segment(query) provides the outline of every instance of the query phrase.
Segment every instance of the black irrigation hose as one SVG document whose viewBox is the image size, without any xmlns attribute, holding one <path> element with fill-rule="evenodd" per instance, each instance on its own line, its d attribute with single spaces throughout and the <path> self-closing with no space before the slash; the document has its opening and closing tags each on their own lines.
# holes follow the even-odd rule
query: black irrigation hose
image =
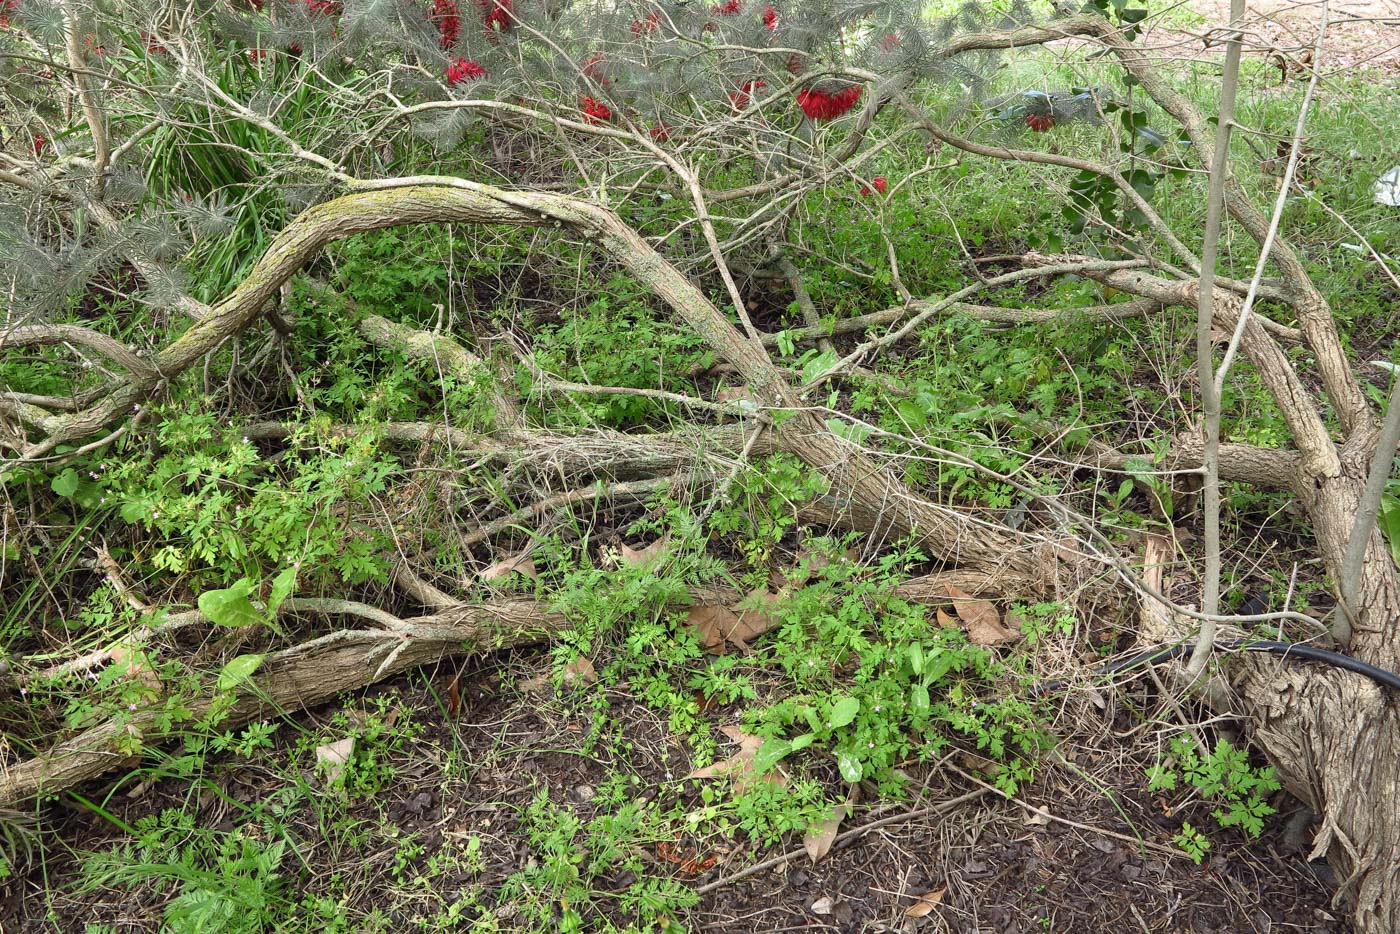
<svg viewBox="0 0 1400 934">
<path fill-rule="evenodd" d="M 1214 645 L 1217 650 L 1256 651 L 1323 663 L 1360 674 L 1392 690 L 1400 692 L 1400 676 L 1343 654 L 1310 646 L 1269 640 L 1221 640 Z M 1110 675 L 1134 669 L 1146 665 L 1156 665 L 1192 653 L 1195 643 L 1184 643 L 1151 650 L 1101 666 L 1095 670 L 1095 675 Z M 1071 683 L 1070 679 L 1059 679 L 1036 686 L 1031 693 L 1036 696 L 1067 687 Z"/>
</svg>

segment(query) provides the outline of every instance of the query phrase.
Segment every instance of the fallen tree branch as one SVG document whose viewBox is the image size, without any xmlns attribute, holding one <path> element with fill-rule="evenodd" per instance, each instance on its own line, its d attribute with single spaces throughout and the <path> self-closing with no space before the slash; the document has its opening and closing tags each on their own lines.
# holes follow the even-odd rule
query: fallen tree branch
<svg viewBox="0 0 1400 934">
<path fill-rule="evenodd" d="M 530 599 L 504 599 L 493 602 L 459 606 L 433 614 L 397 621 L 391 630 L 344 630 L 268 655 L 248 686 L 238 690 L 236 702 L 217 726 L 225 730 L 258 719 L 308 707 L 393 674 L 455 655 L 533 643 L 568 626 L 563 616 Z M 161 728 L 163 705 L 156 704 L 112 718 L 62 742 L 41 755 L 0 771 L 0 807 L 12 806 L 41 795 L 53 794 L 118 767 L 129 758 L 118 750 L 121 739 L 139 735 L 143 746 L 154 745 L 174 736 L 176 731 Z M 185 706 L 196 721 L 210 711 L 216 700 L 213 694 L 190 699 Z M 377 660 L 387 644 L 393 646 L 391 664 L 383 665 Z"/>
</svg>

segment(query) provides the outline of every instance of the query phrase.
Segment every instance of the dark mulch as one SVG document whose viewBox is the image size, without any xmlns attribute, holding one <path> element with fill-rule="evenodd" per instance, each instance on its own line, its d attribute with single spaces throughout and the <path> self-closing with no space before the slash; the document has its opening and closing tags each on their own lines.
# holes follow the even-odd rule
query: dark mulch
<svg viewBox="0 0 1400 934">
<path fill-rule="evenodd" d="M 916 793 L 909 802 L 866 802 L 848 819 L 832 853 L 815 865 L 804 855 L 740 879 L 731 878 L 753 864 L 802 847 L 799 838 L 759 853 L 743 839 L 708 844 L 716 865 L 697 873 L 647 850 L 648 871 L 708 889 L 687 923 L 697 931 L 786 931 L 1115 932 L 1340 932 L 1348 929 L 1332 907 L 1328 870 L 1307 864 L 1286 818 L 1298 806 L 1283 796 L 1263 838 L 1254 841 L 1214 828 L 1207 807 L 1184 796 L 1148 793 L 1144 775 L 1160 739 L 1146 711 L 1152 698 L 1131 689 L 1101 708 L 1075 700 L 1062 717 L 1058 750 L 1016 804 L 989 792 L 945 812 L 908 816 L 979 789 L 975 757 L 955 753 L 945 764 L 907 765 Z M 412 706 L 426 729 L 394 762 L 396 780 L 379 795 L 350 807 L 373 843 L 353 855 L 337 849 L 308 808 L 278 817 L 301 844 L 298 894 L 351 891 L 346 916 L 362 917 L 375 908 L 393 929 L 407 929 L 427 904 L 411 887 L 385 884 L 397 841 L 416 834 L 420 867 L 447 843 L 472 835 L 482 838 L 482 872 L 434 877 L 434 889 L 490 892 L 533 857 L 521 827 L 521 810 L 542 791 L 586 820 L 600 813 L 593 791 L 617 770 L 636 777 L 637 796 L 673 795 L 692 764 L 662 718 L 619 689 L 607 690 L 610 715 L 623 721 L 628 746 L 590 742 L 592 712 L 575 699 L 515 691 L 515 681 L 546 668 L 546 657 L 523 654 L 500 669 L 469 667 L 458 681 L 463 710 L 453 719 L 442 708 L 450 672 L 399 679 L 371 692 L 397 694 Z M 126 839 L 111 823 L 79 807 L 51 808 L 52 839 L 62 839 L 27 876 L 0 883 L 0 932 L 75 931 L 100 921 L 119 931 L 156 930 L 169 895 L 140 887 L 76 895 L 79 855 Z M 335 707 L 295 716 L 279 733 L 284 742 L 260 760 L 218 763 L 206 775 L 223 794 L 247 806 L 269 805 L 288 784 L 294 736 L 328 721 Z M 217 793 L 191 794 L 188 782 L 160 780 L 133 799 L 130 779 L 106 799 L 106 808 L 126 823 L 169 807 L 193 809 L 202 825 L 231 828 L 230 806 Z M 1209 830 L 1213 848 L 1200 867 L 1173 851 L 1171 840 L 1184 819 Z M 935 904 L 925 918 L 910 917 L 906 911 L 926 892 Z M 620 891 L 633 879 L 623 874 L 606 882 Z M 510 912 L 496 916 L 511 931 Z M 444 770 L 449 749 L 456 768 Z"/>
</svg>

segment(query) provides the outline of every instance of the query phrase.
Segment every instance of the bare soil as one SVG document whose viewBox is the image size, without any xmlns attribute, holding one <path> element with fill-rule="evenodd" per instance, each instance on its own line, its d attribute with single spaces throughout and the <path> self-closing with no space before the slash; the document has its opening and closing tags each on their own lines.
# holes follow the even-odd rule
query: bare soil
<svg viewBox="0 0 1400 934">
<path fill-rule="evenodd" d="M 1400 74 L 1400 0 L 1346 0 L 1328 3 L 1328 24 L 1321 64 L 1325 74 L 1346 75 L 1360 69 L 1377 69 L 1390 78 Z M 1322 7 L 1318 0 L 1247 0 L 1245 25 L 1246 54 L 1269 58 L 1281 67 L 1280 77 L 1299 74 L 1311 66 L 1311 51 L 1316 42 Z M 1220 38 L 1230 19 L 1230 0 L 1190 0 L 1189 10 L 1203 19 L 1202 25 L 1188 29 L 1155 27 L 1145 35 L 1145 44 L 1160 49 L 1161 53 L 1183 58 L 1201 58 L 1220 54 Z"/>
<path fill-rule="evenodd" d="M 741 837 L 658 845 L 644 851 L 648 876 L 668 876 L 707 891 L 685 926 L 700 931 L 913 931 L 1015 934 L 1050 931 L 1257 934 L 1346 931 L 1331 903 L 1334 882 L 1325 866 L 1305 861 L 1307 819 L 1285 795 L 1259 841 L 1214 828 L 1209 807 L 1183 793 L 1150 793 L 1146 787 L 1147 757 L 1162 710 L 1146 678 L 1100 705 L 1085 698 L 1067 701 L 1057 726 L 1067 767 L 1047 760 L 1038 778 L 1012 802 L 990 792 L 942 814 L 926 814 L 929 807 L 979 790 L 975 755 L 955 752 L 944 764 L 907 764 L 913 794 L 907 802 L 870 802 L 854 810 L 832 852 L 815 866 L 805 854 L 740 879 L 744 867 L 802 848 L 797 834 L 766 850 Z M 436 897 L 457 888 L 489 904 L 505 879 L 532 860 L 519 815 L 541 791 L 585 820 L 604 812 L 593 803 L 593 791 L 613 771 L 636 775 L 638 797 L 688 800 L 682 777 L 693 765 L 657 714 L 617 687 L 606 691 L 609 712 L 631 743 L 624 755 L 589 742 L 593 707 L 585 700 L 596 684 L 557 697 L 517 691 L 518 680 L 549 669 L 549 655 L 524 653 L 494 669 L 483 659 L 459 675 L 463 710 L 451 718 L 439 703 L 456 671 L 443 670 L 383 684 L 371 693 L 396 696 L 415 709 L 424 734 L 390 763 L 399 777 L 382 795 L 350 806 L 372 838 L 368 856 L 343 852 L 308 808 L 280 817 L 299 848 L 298 859 L 285 863 L 298 896 L 325 890 L 332 881 L 359 894 L 343 906 L 347 920 L 376 913 L 396 930 L 416 929 L 426 907 L 410 886 L 388 885 L 398 841 L 411 837 L 423 845 L 412 864 L 424 867 L 445 845 L 472 835 L 483 838 L 484 870 L 469 876 L 438 875 L 433 881 Z M 75 849 L 52 847 L 46 865 L 0 885 L 0 932 L 80 931 L 101 922 L 120 932 L 157 930 L 170 893 L 139 885 L 75 895 L 79 852 L 121 842 L 125 836 L 89 810 L 65 808 L 53 831 Z M 259 758 L 213 763 L 206 778 L 219 790 L 192 802 L 188 782 L 168 779 L 133 793 L 125 786 L 106 800 L 106 808 L 127 824 L 166 808 L 195 809 L 199 823 L 231 830 L 230 803 L 256 808 L 289 786 L 284 763 L 297 760 L 288 738 L 329 722 L 334 706 L 292 717 L 278 733 L 285 741 Z M 1210 830 L 1213 848 L 1199 867 L 1173 849 L 1171 839 L 1185 821 Z M 925 893 L 940 893 L 926 918 L 906 914 Z M 503 930 L 516 930 L 508 902 L 493 911 Z M 625 872 L 603 884 L 621 891 L 635 879 Z M 444 770 L 446 748 L 468 769 Z M 716 709 L 715 723 L 734 722 L 736 710 Z M 695 849 L 691 866 L 674 858 Z M 702 873 L 693 862 L 714 859 Z"/>
</svg>

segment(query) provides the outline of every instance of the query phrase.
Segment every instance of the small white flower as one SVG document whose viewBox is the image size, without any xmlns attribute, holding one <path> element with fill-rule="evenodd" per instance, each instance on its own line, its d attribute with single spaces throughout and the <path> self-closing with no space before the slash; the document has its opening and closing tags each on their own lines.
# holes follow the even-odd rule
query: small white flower
<svg viewBox="0 0 1400 934">
<path fill-rule="evenodd" d="M 247 444 L 249 443 L 249 439 L 246 435 L 242 438 L 242 442 L 243 444 Z"/>
<path fill-rule="evenodd" d="M 21 687 L 20 692 L 21 696 L 27 696 L 28 691 L 26 687 Z"/>
<path fill-rule="evenodd" d="M 136 711 L 137 707 L 136 703 L 133 702 L 128 704 L 128 709 L 131 711 Z"/>
</svg>

